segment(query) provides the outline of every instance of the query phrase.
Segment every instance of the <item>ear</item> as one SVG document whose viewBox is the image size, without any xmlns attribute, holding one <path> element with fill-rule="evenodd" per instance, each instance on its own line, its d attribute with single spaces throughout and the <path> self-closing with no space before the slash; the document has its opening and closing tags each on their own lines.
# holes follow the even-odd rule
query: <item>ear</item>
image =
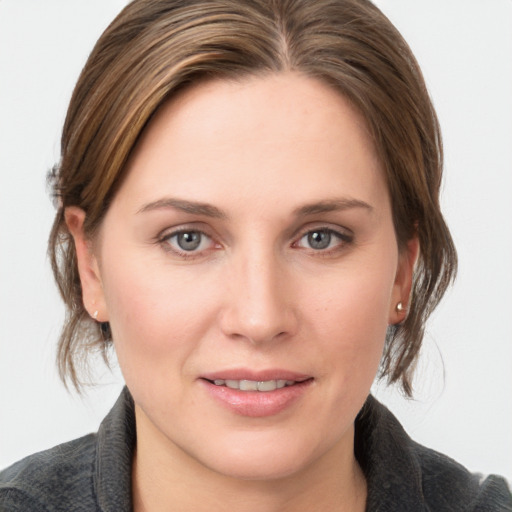
<svg viewBox="0 0 512 512">
<path fill-rule="evenodd" d="M 73 206 L 66 208 L 64 213 L 66 225 L 73 238 L 76 252 L 77 263 L 82 289 L 82 298 L 85 308 L 93 319 L 99 322 L 104 322 L 108 321 L 108 317 L 97 256 L 94 254 L 92 241 L 86 237 L 84 230 L 84 223 L 86 215 L 82 209 Z"/>
<path fill-rule="evenodd" d="M 391 300 L 389 315 L 389 324 L 398 324 L 405 320 L 409 307 L 409 303 L 412 286 L 414 269 L 419 253 L 419 241 L 417 235 L 408 241 L 405 246 L 400 252 Z M 400 303 L 403 305 L 401 311 L 396 307 Z"/>
</svg>

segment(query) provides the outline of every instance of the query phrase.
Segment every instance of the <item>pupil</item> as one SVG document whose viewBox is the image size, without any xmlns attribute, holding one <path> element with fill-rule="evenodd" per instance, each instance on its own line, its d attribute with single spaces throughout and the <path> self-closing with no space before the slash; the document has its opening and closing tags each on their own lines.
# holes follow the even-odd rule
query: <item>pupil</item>
<svg viewBox="0 0 512 512">
<path fill-rule="evenodd" d="M 186 232 L 178 234 L 177 239 L 178 244 L 180 248 L 186 251 L 196 250 L 199 246 L 201 241 L 201 237 L 200 233 L 196 232 Z"/>
<path fill-rule="evenodd" d="M 331 240 L 331 233 L 324 231 L 316 231 L 308 234 L 308 242 L 311 247 L 315 249 L 323 249 L 327 248 L 330 244 Z"/>
</svg>

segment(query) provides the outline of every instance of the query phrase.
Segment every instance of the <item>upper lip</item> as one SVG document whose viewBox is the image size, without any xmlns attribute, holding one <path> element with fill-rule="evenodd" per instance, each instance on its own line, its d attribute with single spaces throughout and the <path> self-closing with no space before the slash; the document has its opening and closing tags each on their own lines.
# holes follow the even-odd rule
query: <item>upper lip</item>
<svg viewBox="0 0 512 512">
<path fill-rule="evenodd" d="M 310 379 L 311 375 L 304 374 L 284 369 L 273 369 L 255 370 L 239 368 L 237 369 L 232 369 L 220 370 L 209 373 L 201 374 L 200 378 L 211 381 L 218 380 L 245 380 L 261 382 L 273 380 L 302 381 Z"/>
</svg>

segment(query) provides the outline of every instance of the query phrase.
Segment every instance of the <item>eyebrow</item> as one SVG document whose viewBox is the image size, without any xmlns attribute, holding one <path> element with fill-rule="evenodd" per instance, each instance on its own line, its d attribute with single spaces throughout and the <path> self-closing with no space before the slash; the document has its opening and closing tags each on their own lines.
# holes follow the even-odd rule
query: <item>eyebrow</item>
<svg viewBox="0 0 512 512">
<path fill-rule="evenodd" d="M 228 217 L 223 211 L 214 206 L 207 203 L 196 202 L 172 198 L 164 198 L 149 203 L 140 208 L 137 213 L 142 213 L 155 210 L 172 208 L 187 213 L 214 218 L 224 219 Z"/>
<path fill-rule="evenodd" d="M 221 219 L 227 219 L 228 217 L 226 213 L 220 209 L 210 204 L 173 198 L 163 198 L 146 204 L 137 211 L 137 214 L 151 211 L 170 208 L 182 211 L 186 213 Z M 320 201 L 304 205 L 294 210 L 294 215 L 298 217 L 303 217 L 318 214 L 346 210 L 356 208 L 366 209 L 369 213 L 373 213 L 373 207 L 362 200 L 347 198 Z"/>
<path fill-rule="evenodd" d="M 357 208 L 361 208 L 366 210 L 370 213 L 372 213 L 374 209 L 371 205 L 361 200 L 348 198 L 343 198 L 339 199 L 333 199 L 307 204 L 296 209 L 293 213 L 297 216 L 306 216 L 324 213 L 347 210 Z"/>
</svg>

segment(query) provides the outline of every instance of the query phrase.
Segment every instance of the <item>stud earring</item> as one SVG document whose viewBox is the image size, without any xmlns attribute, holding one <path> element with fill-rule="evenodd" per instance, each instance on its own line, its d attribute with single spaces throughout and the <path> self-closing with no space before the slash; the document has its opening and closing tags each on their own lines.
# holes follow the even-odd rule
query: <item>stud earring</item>
<svg viewBox="0 0 512 512">
<path fill-rule="evenodd" d="M 398 304 L 396 306 L 396 311 L 399 313 L 403 313 L 405 310 L 405 308 L 402 302 L 398 302 Z"/>
<path fill-rule="evenodd" d="M 98 310 L 97 310 L 93 313 L 92 317 L 93 315 L 94 320 L 97 320 L 98 314 Z"/>
</svg>

